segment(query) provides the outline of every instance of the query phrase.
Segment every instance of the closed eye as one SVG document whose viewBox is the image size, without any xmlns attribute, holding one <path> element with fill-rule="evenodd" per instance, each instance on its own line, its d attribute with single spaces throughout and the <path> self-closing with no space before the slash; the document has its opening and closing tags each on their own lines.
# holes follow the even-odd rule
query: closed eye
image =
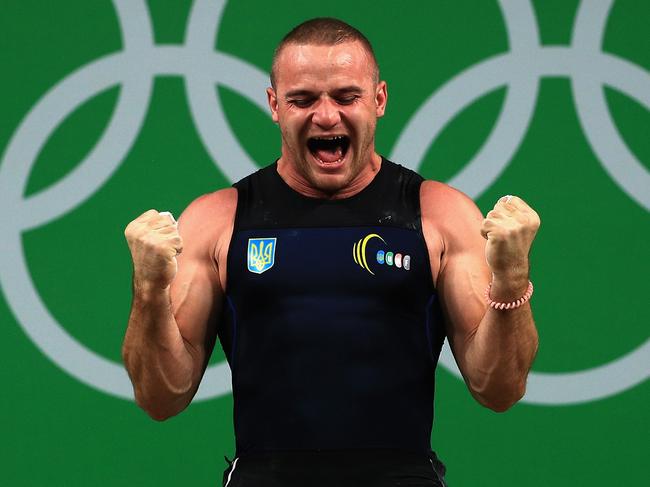
<svg viewBox="0 0 650 487">
<path fill-rule="evenodd" d="M 339 104 L 343 105 L 347 105 L 351 104 L 359 98 L 357 95 L 350 95 L 352 96 L 347 96 L 339 97 L 336 99 Z"/>
<path fill-rule="evenodd" d="M 304 108 L 309 107 L 312 103 L 313 105 L 314 99 L 312 98 L 295 98 L 293 99 L 287 99 L 287 103 L 294 105 L 300 108 Z"/>
</svg>

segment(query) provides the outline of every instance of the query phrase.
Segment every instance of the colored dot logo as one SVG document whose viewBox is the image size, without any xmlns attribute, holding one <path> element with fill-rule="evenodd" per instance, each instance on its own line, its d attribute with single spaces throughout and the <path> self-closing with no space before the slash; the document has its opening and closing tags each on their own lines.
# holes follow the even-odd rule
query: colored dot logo
<svg viewBox="0 0 650 487">
<path fill-rule="evenodd" d="M 376 257 L 377 263 L 381 264 L 385 264 L 389 266 L 394 266 L 398 268 L 402 268 L 407 271 L 410 270 L 411 258 L 409 255 L 403 255 L 400 253 L 394 253 L 390 251 L 386 252 L 383 250 L 378 250 Z"/>
</svg>

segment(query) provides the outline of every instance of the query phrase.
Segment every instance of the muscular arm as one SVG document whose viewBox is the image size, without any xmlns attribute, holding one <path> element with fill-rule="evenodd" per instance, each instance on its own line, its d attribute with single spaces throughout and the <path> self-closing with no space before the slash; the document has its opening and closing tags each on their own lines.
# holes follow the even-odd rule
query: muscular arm
<svg viewBox="0 0 650 487">
<path fill-rule="evenodd" d="M 505 411 L 522 397 L 525 391 L 526 379 L 537 349 L 538 338 L 529 302 L 514 310 L 495 310 L 486 305 L 484 293 L 487 284 L 492 281 L 491 298 L 498 301 L 511 302 L 523 296 L 528 286 L 528 250 L 535 234 L 525 236 L 510 234 L 507 222 L 500 222 L 499 230 L 506 233 L 490 235 L 492 239 L 507 238 L 526 250 L 513 258 L 509 249 L 491 241 L 487 251 L 492 267 L 486 261 L 485 226 L 490 227 L 472 201 L 461 193 L 439 183 L 427 182 L 422 194 L 424 228 L 432 260 L 438 264 L 434 274 L 437 278 L 436 286 L 442 298 L 450 344 L 459 368 L 472 395 L 482 404 L 496 411 Z M 519 214 L 519 219 L 534 219 L 538 216 L 531 210 L 532 214 Z M 530 237 L 528 246 L 521 240 Z M 530 225 L 536 229 L 535 222 L 531 220 Z"/>
<path fill-rule="evenodd" d="M 177 256 L 169 255 L 170 261 L 165 258 L 165 230 L 173 235 L 173 231 L 164 229 L 161 238 L 161 217 L 155 212 L 147 212 L 130 224 L 126 231 L 134 262 L 133 289 L 133 302 L 123 346 L 123 359 L 133 384 L 137 403 L 154 419 L 163 420 L 180 412 L 188 405 L 196 392 L 208 361 L 216 337 L 216 319 L 220 311 L 222 292 L 225 281 L 225 259 L 232 226 L 236 197 L 230 189 L 196 199 L 179 218 L 178 231 L 182 240 L 182 253 Z M 177 260 L 177 272 L 173 260 Z M 159 270 L 166 267 L 166 273 Z"/>
</svg>

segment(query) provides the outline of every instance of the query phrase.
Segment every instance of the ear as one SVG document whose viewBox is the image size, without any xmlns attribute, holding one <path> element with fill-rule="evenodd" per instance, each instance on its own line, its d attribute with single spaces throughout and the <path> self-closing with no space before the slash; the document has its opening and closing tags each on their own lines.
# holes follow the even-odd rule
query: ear
<svg viewBox="0 0 650 487">
<path fill-rule="evenodd" d="M 377 85 L 375 92 L 376 116 L 379 118 L 383 116 L 385 112 L 387 101 L 388 96 L 387 91 L 387 85 L 385 81 L 380 81 Z"/>
<path fill-rule="evenodd" d="M 272 87 L 268 87 L 266 91 L 267 95 L 267 99 L 271 113 L 273 122 L 277 124 L 279 119 L 278 116 L 278 107 L 277 96 L 275 91 Z"/>
</svg>

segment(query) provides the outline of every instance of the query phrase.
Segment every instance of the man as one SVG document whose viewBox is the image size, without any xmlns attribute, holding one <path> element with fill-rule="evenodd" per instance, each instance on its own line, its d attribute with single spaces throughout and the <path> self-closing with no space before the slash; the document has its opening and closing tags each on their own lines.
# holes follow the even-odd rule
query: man
<svg viewBox="0 0 650 487">
<path fill-rule="evenodd" d="M 375 153 L 375 128 L 387 105 L 387 90 L 368 40 L 353 27 L 334 19 L 313 19 L 293 29 L 276 49 L 268 95 L 270 110 L 283 135 L 280 159 L 229 188 L 197 198 L 184 212 L 177 226 L 172 217 L 151 209 L 129 224 L 125 232 L 134 262 L 133 305 L 122 353 L 140 406 L 158 421 L 183 411 L 195 394 L 218 334 L 232 370 L 237 453 L 224 476 L 224 486 L 444 485 L 442 465 L 429 449 L 433 416 L 434 370 L 445 335 L 471 393 L 482 405 L 503 412 L 523 396 L 538 339 L 531 312 L 528 254 L 540 221 L 536 213 L 518 197 L 502 197 L 484 219 L 470 198 L 441 183 L 425 180 Z"/>
</svg>

